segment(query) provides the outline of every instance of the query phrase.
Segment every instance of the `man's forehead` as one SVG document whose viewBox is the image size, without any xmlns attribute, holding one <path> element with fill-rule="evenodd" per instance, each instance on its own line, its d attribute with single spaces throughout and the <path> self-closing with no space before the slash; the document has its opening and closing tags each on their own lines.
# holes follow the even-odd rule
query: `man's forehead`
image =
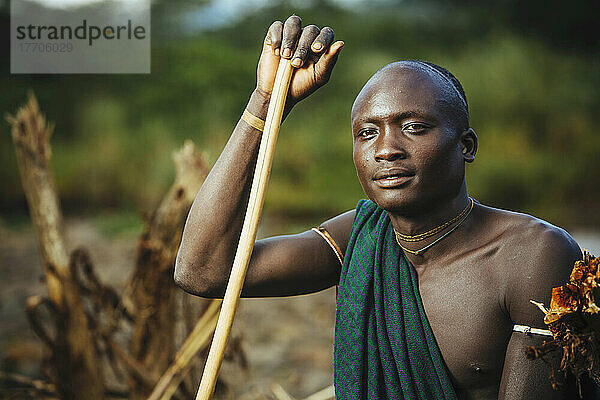
<svg viewBox="0 0 600 400">
<path fill-rule="evenodd" d="M 438 77 L 425 68 L 408 63 L 394 63 L 379 70 L 365 85 L 357 97 L 352 108 L 352 120 L 369 116 L 364 114 L 386 114 L 405 111 L 398 108 L 408 108 L 425 113 L 434 113 L 438 107 L 440 102 L 446 103 L 448 94 L 444 82 L 440 82 Z"/>
</svg>

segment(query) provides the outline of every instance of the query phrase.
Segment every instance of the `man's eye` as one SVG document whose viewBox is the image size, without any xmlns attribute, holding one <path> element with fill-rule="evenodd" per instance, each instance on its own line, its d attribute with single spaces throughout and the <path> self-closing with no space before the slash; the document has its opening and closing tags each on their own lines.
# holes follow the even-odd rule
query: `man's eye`
<svg viewBox="0 0 600 400">
<path fill-rule="evenodd" d="M 368 138 L 373 136 L 378 132 L 374 129 L 364 129 L 360 131 L 359 131 L 357 136 L 363 138 Z"/>
<path fill-rule="evenodd" d="M 419 123 L 409 123 L 403 126 L 403 130 L 412 133 L 419 133 L 425 131 L 427 128 L 427 126 L 423 124 Z"/>
</svg>

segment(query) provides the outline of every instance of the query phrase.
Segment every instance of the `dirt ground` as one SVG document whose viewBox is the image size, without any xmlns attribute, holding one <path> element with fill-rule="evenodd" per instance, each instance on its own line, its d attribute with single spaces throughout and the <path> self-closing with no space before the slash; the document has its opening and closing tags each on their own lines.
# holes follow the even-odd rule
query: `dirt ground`
<svg viewBox="0 0 600 400">
<path fill-rule="evenodd" d="M 278 384 L 296 398 L 303 398 L 332 384 L 332 351 L 335 311 L 335 290 L 331 289 L 312 295 L 275 299 L 242 299 L 237 313 L 233 333 L 241 336 L 249 367 L 241 376 L 237 376 L 234 390 L 237 398 L 243 395 L 248 399 L 260 398 L 271 393 L 271 385 Z M 46 293 L 40 256 L 33 230 L 29 225 L 8 226 L 0 222 L 0 370 L 15 372 L 29 376 L 39 376 L 39 363 L 42 356 L 41 343 L 31 330 L 25 316 L 24 303 L 29 296 Z M 111 285 L 120 293 L 133 267 L 137 235 L 133 234 L 110 236 L 102 234 L 92 221 L 83 219 L 71 219 L 66 222 L 67 243 L 74 248 L 83 244 L 90 252 L 97 272 L 102 281 Z"/>
<path fill-rule="evenodd" d="M 331 289 L 312 295 L 278 299 L 242 299 L 233 331 L 242 337 L 250 368 L 236 381 L 235 396 L 249 399 L 259 398 L 271 392 L 271 384 L 278 383 L 295 398 L 303 398 L 332 384 L 332 351 L 335 310 L 335 291 Z M 25 300 L 32 295 L 45 293 L 40 257 L 32 227 L 26 224 L 9 227 L 0 220 L 0 369 L 30 376 L 39 376 L 39 361 L 42 354 L 40 342 L 30 329 L 24 313 Z M 74 247 L 80 245 L 87 247 L 90 252 L 98 274 L 103 281 L 112 285 L 120 292 L 134 265 L 135 233 L 106 236 L 89 220 L 79 218 L 66 221 L 67 242 Z M 600 254 L 600 233 L 583 231 L 573 234 L 580 245 L 595 254 Z"/>
</svg>

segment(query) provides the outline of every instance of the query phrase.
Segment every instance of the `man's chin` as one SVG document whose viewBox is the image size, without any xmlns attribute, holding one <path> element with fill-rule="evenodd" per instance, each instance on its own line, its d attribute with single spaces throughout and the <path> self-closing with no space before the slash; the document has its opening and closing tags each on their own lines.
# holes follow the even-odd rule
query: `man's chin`
<svg viewBox="0 0 600 400">
<path fill-rule="evenodd" d="M 410 213 L 411 210 L 419 208 L 418 205 L 417 199 L 411 198 L 404 193 L 400 193 L 396 190 L 386 190 L 384 191 L 378 191 L 378 193 L 367 193 L 367 196 L 382 209 L 390 213 L 401 214 Z"/>
</svg>

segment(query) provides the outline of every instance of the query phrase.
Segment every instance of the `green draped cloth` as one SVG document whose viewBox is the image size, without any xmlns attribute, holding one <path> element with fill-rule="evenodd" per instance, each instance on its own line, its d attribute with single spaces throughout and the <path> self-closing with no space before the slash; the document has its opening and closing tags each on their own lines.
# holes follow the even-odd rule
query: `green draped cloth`
<svg viewBox="0 0 600 400">
<path fill-rule="evenodd" d="M 456 395 L 436 341 L 427 320 L 419 293 L 417 273 L 398 246 L 388 214 L 369 200 L 361 200 L 358 204 L 340 278 L 337 305 L 334 354 L 335 391 L 337 400 L 362 399 L 457 399 Z"/>
</svg>

